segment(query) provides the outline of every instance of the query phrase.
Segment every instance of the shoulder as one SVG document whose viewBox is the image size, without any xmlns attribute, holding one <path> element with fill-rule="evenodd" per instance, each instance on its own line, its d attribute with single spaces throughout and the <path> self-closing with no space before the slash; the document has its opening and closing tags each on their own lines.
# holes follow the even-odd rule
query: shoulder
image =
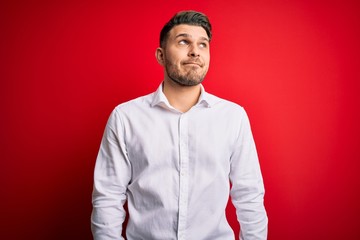
<svg viewBox="0 0 360 240">
<path fill-rule="evenodd" d="M 146 95 L 121 103 L 114 108 L 114 111 L 120 113 L 120 112 L 125 113 L 133 112 L 135 110 L 145 109 L 150 107 L 155 93 L 151 93 Z"/>
<path fill-rule="evenodd" d="M 246 115 L 246 111 L 245 111 L 244 107 L 237 103 L 220 97 L 214 95 L 209 93 L 207 93 L 207 97 L 209 102 L 211 106 L 211 108 L 214 108 L 214 110 L 222 112 L 225 114 L 233 114 Z"/>
<path fill-rule="evenodd" d="M 136 118 L 140 116 L 142 112 L 147 112 L 151 105 L 154 93 L 153 93 L 146 95 L 121 103 L 114 107 L 109 117 L 108 122 L 109 125 L 116 125 L 123 124 L 126 119 Z"/>
</svg>

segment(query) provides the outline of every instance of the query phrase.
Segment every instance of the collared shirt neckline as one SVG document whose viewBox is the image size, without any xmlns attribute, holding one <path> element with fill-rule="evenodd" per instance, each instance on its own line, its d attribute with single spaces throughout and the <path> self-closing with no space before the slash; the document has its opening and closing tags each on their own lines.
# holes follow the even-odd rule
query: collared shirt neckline
<svg viewBox="0 0 360 240">
<path fill-rule="evenodd" d="M 153 95 L 153 99 L 151 105 L 153 107 L 158 105 L 169 109 L 172 110 L 179 112 L 179 111 L 172 106 L 171 105 L 163 92 L 163 81 Z M 201 105 L 209 108 L 213 106 L 215 103 L 215 99 L 211 98 L 211 95 L 205 91 L 205 89 L 202 84 L 200 84 L 201 90 L 200 96 L 198 102 L 193 106 L 201 106 Z"/>
</svg>

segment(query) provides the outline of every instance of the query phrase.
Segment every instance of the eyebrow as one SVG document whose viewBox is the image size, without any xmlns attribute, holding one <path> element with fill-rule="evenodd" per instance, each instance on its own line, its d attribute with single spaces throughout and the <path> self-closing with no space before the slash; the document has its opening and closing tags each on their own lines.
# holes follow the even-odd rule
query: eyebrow
<svg viewBox="0 0 360 240">
<path fill-rule="evenodd" d="M 185 33 L 181 33 L 177 35 L 176 34 L 175 39 L 176 39 L 180 37 L 183 37 L 192 38 L 192 35 Z M 200 37 L 200 39 L 204 40 L 208 42 L 209 42 L 209 39 L 206 37 Z"/>
</svg>

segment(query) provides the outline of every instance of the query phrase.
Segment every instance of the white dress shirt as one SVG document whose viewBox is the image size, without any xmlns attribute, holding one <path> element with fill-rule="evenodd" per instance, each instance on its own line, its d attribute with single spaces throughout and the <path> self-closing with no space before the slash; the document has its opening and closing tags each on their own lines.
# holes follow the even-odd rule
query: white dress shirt
<svg viewBox="0 0 360 240">
<path fill-rule="evenodd" d="M 161 84 L 156 92 L 119 105 L 114 110 L 110 116 L 105 130 L 96 162 L 94 177 L 92 228 L 94 239 L 99 240 L 122 239 L 121 234 L 126 212 L 122 206 L 127 200 L 129 216 L 126 232 L 127 240 L 170 240 L 174 239 L 201 240 L 227 240 L 234 239 L 234 234 L 226 219 L 225 210 L 230 193 L 241 228 L 240 239 L 251 240 L 267 238 L 267 215 L 263 204 L 264 188 L 258 158 L 247 115 L 242 107 L 236 104 L 219 98 L 206 92 L 202 85 L 199 102 L 184 114 L 171 106 L 165 96 Z M 231 190 L 229 180 L 232 185 Z"/>
</svg>

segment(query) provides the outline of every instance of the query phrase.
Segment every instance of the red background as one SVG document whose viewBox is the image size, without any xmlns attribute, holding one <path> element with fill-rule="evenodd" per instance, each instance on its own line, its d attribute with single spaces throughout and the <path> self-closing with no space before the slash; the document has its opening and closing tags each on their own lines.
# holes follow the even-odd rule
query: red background
<svg viewBox="0 0 360 240">
<path fill-rule="evenodd" d="M 0 226 L 2 239 L 91 239 L 90 226 L 92 178 L 94 164 L 104 127 L 111 110 L 119 103 L 154 91 L 162 80 L 162 69 L 157 63 L 154 56 L 160 30 L 164 23 L 178 10 L 193 9 L 205 12 L 212 20 L 214 37 L 211 48 L 211 67 L 204 84 L 207 91 L 236 102 L 245 107 L 250 117 L 261 163 L 266 189 L 265 202 L 269 218 L 269 240 L 338 239 L 360 239 L 359 224 L 359 173 L 360 161 L 359 147 L 360 33 L 360 4 L 356 1 L 216 1 L 160 0 L 156 1 L 117 1 L 102 3 L 83 1 L 33 1 L 29 2 L 9 1 L 0 5 L 0 97 L 1 117 L 0 132 L 1 168 Z M 232 226 L 238 231 L 233 208 L 229 206 L 227 213 Z"/>
</svg>

